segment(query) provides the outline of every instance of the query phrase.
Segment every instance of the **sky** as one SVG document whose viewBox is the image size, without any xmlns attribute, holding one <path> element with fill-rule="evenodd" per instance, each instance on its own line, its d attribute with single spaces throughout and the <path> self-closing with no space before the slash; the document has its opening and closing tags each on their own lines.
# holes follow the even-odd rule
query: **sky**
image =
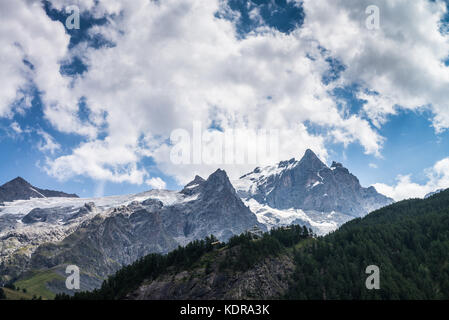
<svg viewBox="0 0 449 320">
<path fill-rule="evenodd" d="M 449 185 L 449 2 L 441 0 L 324 0 L 133 0 L 17 0 L 0 2 L 0 184 L 21 176 L 37 187 L 60 190 L 86 197 L 133 193 L 155 188 L 179 189 L 197 174 L 206 177 L 218 168 L 224 168 L 232 180 L 257 167 L 300 157 L 310 148 L 326 163 L 341 162 L 367 187 L 373 185 L 380 192 L 397 200 L 422 196 Z M 259 152 L 267 140 L 275 141 L 276 148 L 266 154 Z M 79 30 L 74 22 L 79 10 Z M 237 154 L 243 154 L 242 162 L 237 160 Z M 180 149 L 185 157 L 176 158 Z"/>
</svg>

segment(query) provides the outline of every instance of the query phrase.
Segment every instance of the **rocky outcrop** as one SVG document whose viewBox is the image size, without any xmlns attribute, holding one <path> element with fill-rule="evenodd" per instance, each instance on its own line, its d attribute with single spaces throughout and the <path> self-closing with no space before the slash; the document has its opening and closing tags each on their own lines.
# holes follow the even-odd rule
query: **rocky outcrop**
<svg viewBox="0 0 449 320">
<path fill-rule="evenodd" d="M 17 200 L 27 200 L 31 198 L 57 197 L 79 197 L 75 194 L 68 194 L 63 192 L 43 189 L 38 188 L 33 186 L 21 177 L 18 177 L 0 186 L 0 203 L 9 202 Z"/>
<path fill-rule="evenodd" d="M 93 203 L 87 203 L 76 211 L 71 207 L 36 208 L 24 215 L 16 214 L 2 214 L 0 217 L 0 283 L 7 280 L 16 278 L 24 272 L 31 269 L 30 261 L 32 256 L 38 248 L 46 243 L 56 243 L 64 239 L 78 229 L 79 225 L 95 216 L 97 209 Z"/>
<path fill-rule="evenodd" d="M 171 235 L 178 238 L 184 245 L 194 239 L 202 239 L 209 235 L 214 234 L 219 240 L 224 241 L 228 240 L 233 235 L 239 234 L 256 225 L 266 231 L 265 226 L 257 221 L 257 217 L 250 210 L 241 200 L 238 196 L 225 171 L 219 169 L 215 173 L 211 174 L 207 180 L 203 180 L 198 176 L 180 192 L 186 197 L 186 201 L 176 204 L 162 212 L 163 219 L 166 226 Z"/>
<path fill-rule="evenodd" d="M 269 257 L 258 263 L 254 267 L 247 271 L 243 272 L 234 272 L 220 271 L 219 264 L 221 260 L 226 258 L 226 254 L 222 253 L 217 258 L 210 268 L 197 268 L 180 272 L 169 272 L 153 280 L 149 280 L 145 282 L 136 290 L 128 295 L 126 299 L 139 300 L 234 300 L 267 299 L 283 296 L 287 292 L 291 278 L 295 268 L 293 260 L 289 255 L 283 255 L 276 257 Z"/>
</svg>

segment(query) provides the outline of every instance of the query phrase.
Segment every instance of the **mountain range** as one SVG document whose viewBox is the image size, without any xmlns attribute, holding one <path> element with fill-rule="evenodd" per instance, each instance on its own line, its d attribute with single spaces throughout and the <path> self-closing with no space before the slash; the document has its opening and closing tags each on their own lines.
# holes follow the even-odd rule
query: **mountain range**
<svg viewBox="0 0 449 320">
<path fill-rule="evenodd" d="M 256 169 L 231 183 L 225 171 L 219 169 L 206 179 L 197 176 L 180 191 L 153 190 L 137 194 L 86 199 L 80 199 L 76 195 L 36 188 L 20 177 L 2 186 L 4 206 L 0 208 L 0 282 L 32 283 L 45 279 L 40 285 L 46 296 L 51 297 L 57 292 L 68 292 L 64 287 L 65 268 L 68 264 L 76 264 L 81 270 L 81 290 L 97 288 L 108 275 L 150 253 L 165 254 L 178 247 L 213 234 L 218 240 L 223 242 L 252 228 L 262 232 L 275 228 L 294 224 L 306 226 L 318 234 L 325 234 L 336 229 L 345 222 L 365 215 L 371 211 L 390 204 L 394 201 L 378 193 L 373 187 L 363 188 L 356 177 L 340 164 L 334 162 L 329 169 L 311 150 L 307 150 L 302 159 L 283 161 L 276 165 Z"/>
<path fill-rule="evenodd" d="M 58 295 L 57 299 L 68 299 L 113 300 L 118 299 L 155 300 L 180 299 L 187 300 L 218 299 L 263 300 L 268 299 L 325 300 L 449 300 L 449 189 L 425 199 L 412 199 L 399 202 L 375 211 L 362 218 L 357 218 L 345 224 L 334 232 L 322 237 L 315 237 L 303 227 L 293 226 L 274 229 L 257 238 L 248 233 L 231 238 L 227 243 L 212 244 L 210 239 L 200 242 L 195 242 L 184 248 L 179 248 L 166 255 L 149 255 L 122 269 L 106 281 L 99 290 L 74 294 L 72 298 L 65 295 Z M 379 271 L 379 287 L 370 290 L 367 283 L 373 273 L 366 270 L 375 266 Z"/>
<path fill-rule="evenodd" d="M 82 289 L 91 289 L 99 286 L 105 277 L 124 265 L 129 264 L 146 254 L 153 252 L 166 253 L 180 245 L 185 245 L 195 239 L 200 239 L 213 234 L 222 242 L 255 226 L 263 230 L 267 229 L 244 204 L 237 195 L 225 172 L 219 169 L 205 180 L 197 177 L 181 191 L 154 190 L 132 196 L 103 198 L 99 202 L 93 199 L 84 205 L 79 199 L 56 199 L 45 208 L 38 207 L 44 203 L 35 198 L 34 208 L 27 207 L 23 213 L 17 213 L 18 208 L 13 205 L 4 207 L 0 218 L 4 221 L 12 221 L 11 225 L 4 225 L 0 232 L 0 239 L 2 243 L 0 273 L 5 280 L 15 278 L 30 270 L 43 270 L 55 279 L 61 278 L 68 263 L 75 264 L 81 269 Z M 50 291 L 64 291 L 64 285 L 57 281 L 46 285 Z"/>
</svg>

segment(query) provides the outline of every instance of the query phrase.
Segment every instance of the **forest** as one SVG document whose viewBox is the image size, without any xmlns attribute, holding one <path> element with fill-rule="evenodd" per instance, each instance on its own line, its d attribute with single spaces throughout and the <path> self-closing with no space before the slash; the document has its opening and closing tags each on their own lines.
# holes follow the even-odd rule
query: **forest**
<svg viewBox="0 0 449 320">
<path fill-rule="evenodd" d="M 286 298 L 291 299 L 379 299 L 392 300 L 415 299 L 449 299 L 449 189 L 426 199 L 415 199 L 402 201 L 376 211 L 361 219 L 352 220 L 333 233 L 296 252 L 295 256 L 296 270 L 290 291 Z M 365 268 L 369 265 L 377 265 L 380 269 L 380 290 L 367 290 L 365 286 Z"/>
</svg>

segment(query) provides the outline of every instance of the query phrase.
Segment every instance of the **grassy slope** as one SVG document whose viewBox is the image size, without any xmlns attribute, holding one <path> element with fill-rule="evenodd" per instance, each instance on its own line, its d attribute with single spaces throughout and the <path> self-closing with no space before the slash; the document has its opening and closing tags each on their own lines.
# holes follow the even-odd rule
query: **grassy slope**
<svg viewBox="0 0 449 320">
<path fill-rule="evenodd" d="M 51 270 L 46 270 L 44 271 L 35 271 L 29 276 L 14 283 L 15 286 L 21 288 L 25 288 L 29 294 L 33 295 L 40 296 L 45 299 L 53 299 L 56 295 L 47 288 L 47 283 L 53 280 L 63 280 L 63 277 L 56 273 Z"/>
<path fill-rule="evenodd" d="M 33 295 L 27 292 L 28 293 L 23 293 L 21 288 L 19 291 L 10 289 L 8 288 L 2 288 L 7 298 L 7 300 L 31 300 L 33 296 Z"/>
</svg>

